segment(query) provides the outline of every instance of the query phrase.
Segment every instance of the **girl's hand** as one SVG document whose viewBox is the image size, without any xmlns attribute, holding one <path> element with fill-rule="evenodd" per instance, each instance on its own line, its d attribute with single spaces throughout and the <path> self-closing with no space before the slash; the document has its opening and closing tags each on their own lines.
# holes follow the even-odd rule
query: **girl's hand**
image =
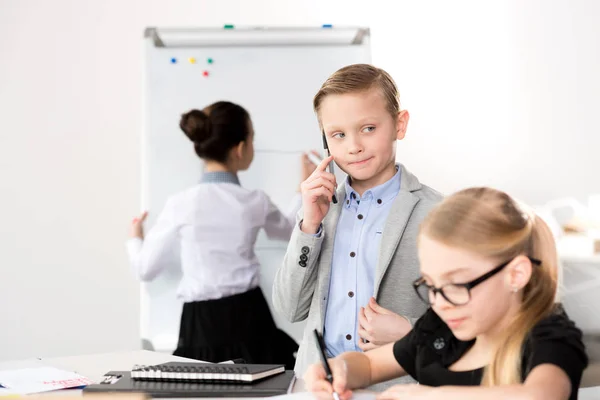
<svg viewBox="0 0 600 400">
<path fill-rule="evenodd" d="M 306 385 L 306 390 L 311 392 L 319 399 L 333 400 L 332 395 L 334 391 L 338 394 L 341 400 L 347 400 L 351 398 L 352 392 L 347 389 L 347 368 L 345 362 L 340 359 L 333 358 L 328 360 L 333 378 L 333 385 L 326 380 L 326 373 L 322 363 L 314 364 L 309 367 L 303 377 Z"/>
</svg>

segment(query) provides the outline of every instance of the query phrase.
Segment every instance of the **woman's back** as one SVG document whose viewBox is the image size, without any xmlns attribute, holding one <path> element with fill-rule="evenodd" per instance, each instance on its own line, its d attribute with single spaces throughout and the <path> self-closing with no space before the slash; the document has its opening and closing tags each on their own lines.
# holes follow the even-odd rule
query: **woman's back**
<svg viewBox="0 0 600 400">
<path fill-rule="evenodd" d="M 213 172 L 204 177 L 205 182 L 199 184 L 172 197 L 167 206 L 173 209 L 174 222 L 177 226 L 180 243 L 180 259 L 184 277 L 179 288 L 179 295 L 186 301 L 196 301 L 214 299 L 242 293 L 259 285 L 259 262 L 253 249 L 260 229 L 265 227 L 270 234 L 282 239 L 288 239 L 293 227 L 293 216 L 278 216 L 276 226 L 268 218 L 272 205 L 265 193 L 258 190 L 248 190 L 234 183 L 214 183 L 210 182 Z"/>
<path fill-rule="evenodd" d="M 127 243 L 130 262 L 139 279 L 146 281 L 152 280 L 167 268 L 180 267 L 183 273 L 178 289 L 178 297 L 184 302 L 176 355 L 212 362 L 242 358 L 251 363 L 284 363 L 289 369 L 293 368 L 298 347 L 295 341 L 276 327 L 265 298 L 259 286 L 259 263 L 253 249 L 259 232 L 262 227 L 270 239 L 289 240 L 300 204 L 300 195 L 296 196 L 287 213 L 282 213 L 262 191 L 245 189 L 239 185 L 237 173 L 248 169 L 254 157 L 253 139 L 254 132 L 249 115 L 243 107 L 229 102 L 220 101 L 200 110 L 192 110 L 182 115 L 180 127 L 193 144 L 195 152 L 204 161 L 204 172 L 200 183 L 170 197 L 151 230 L 145 236 L 142 228 L 147 212 L 132 221 L 131 239 Z M 314 165 L 303 155 L 303 181 L 314 169 Z"/>
</svg>

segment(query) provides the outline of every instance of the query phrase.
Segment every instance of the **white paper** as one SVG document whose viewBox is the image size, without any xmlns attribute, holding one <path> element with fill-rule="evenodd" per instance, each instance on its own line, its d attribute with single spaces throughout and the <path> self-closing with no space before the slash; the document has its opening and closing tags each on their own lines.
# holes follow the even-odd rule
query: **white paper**
<svg viewBox="0 0 600 400">
<path fill-rule="evenodd" d="M 300 392 L 296 393 L 285 395 L 271 397 L 271 399 L 290 400 L 315 400 L 318 398 L 310 392 Z M 353 391 L 353 396 L 352 394 L 351 400 L 375 400 L 378 393 L 374 392 L 362 391 Z"/>
<path fill-rule="evenodd" d="M 90 379 L 73 372 L 58 369 L 51 367 L 38 367 L 36 368 L 30 368 L 0 371 L 0 385 L 4 386 L 7 390 L 0 393 L 8 394 L 7 392 L 22 394 L 26 394 L 37 393 L 61 389 L 83 386 L 93 383 Z"/>
<path fill-rule="evenodd" d="M 19 395 L 19 393 L 18 393 L 13 390 L 7 388 L 1 387 L 0 388 L 0 397 L 5 396 L 15 395 Z"/>
</svg>

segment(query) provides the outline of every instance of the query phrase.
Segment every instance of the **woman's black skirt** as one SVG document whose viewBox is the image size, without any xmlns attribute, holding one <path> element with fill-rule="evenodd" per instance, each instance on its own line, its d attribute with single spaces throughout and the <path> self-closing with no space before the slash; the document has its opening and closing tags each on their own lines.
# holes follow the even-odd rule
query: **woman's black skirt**
<svg viewBox="0 0 600 400">
<path fill-rule="evenodd" d="M 276 327 L 264 296 L 260 288 L 255 288 L 245 293 L 214 300 L 184 303 L 181 320 L 178 346 L 173 355 L 216 363 L 241 358 L 248 363 L 259 364 L 285 364 L 287 369 L 293 369 L 295 361 L 294 353 L 298 351 L 298 344 L 288 335 Z"/>
</svg>

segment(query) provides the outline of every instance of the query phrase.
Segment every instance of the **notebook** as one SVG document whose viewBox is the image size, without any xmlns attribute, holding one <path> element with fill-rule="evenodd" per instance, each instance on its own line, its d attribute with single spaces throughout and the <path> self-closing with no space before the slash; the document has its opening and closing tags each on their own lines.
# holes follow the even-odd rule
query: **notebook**
<svg viewBox="0 0 600 400">
<path fill-rule="evenodd" d="M 287 394 L 291 392 L 295 378 L 294 371 L 286 371 L 251 381 L 207 380 L 180 380 L 163 380 L 161 370 L 161 379 L 132 379 L 132 371 L 110 371 L 104 375 L 103 379 L 100 384 L 89 385 L 83 389 L 84 394 L 104 392 L 115 393 L 129 393 L 133 392 L 144 393 L 152 397 L 163 398 L 208 397 L 267 397 Z M 259 366 L 248 364 L 248 375 L 261 374 L 265 369 L 258 369 Z M 173 367 L 178 366 L 183 367 L 200 366 L 196 363 L 169 363 L 160 365 L 163 367 L 168 366 Z M 215 364 L 203 364 L 204 367 L 215 367 Z M 196 373 L 210 373 L 205 369 L 204 372 L 197 371 Z M 220 365 L 224 367 L 233 367 L 230 365 Z"/>
<path fill-rule="evenodd" d="M 190 363 L 174 362 L 152 366 L 134 366 L 130 375 L 133 380 L 169 382 L 225 382 L 232 383 L 243 382 L 250 383 L 278 374 L 283 373 L 285 369 L 284 365 L 239 364 L 234 365 L 226 364 Z"/>
</svg>

